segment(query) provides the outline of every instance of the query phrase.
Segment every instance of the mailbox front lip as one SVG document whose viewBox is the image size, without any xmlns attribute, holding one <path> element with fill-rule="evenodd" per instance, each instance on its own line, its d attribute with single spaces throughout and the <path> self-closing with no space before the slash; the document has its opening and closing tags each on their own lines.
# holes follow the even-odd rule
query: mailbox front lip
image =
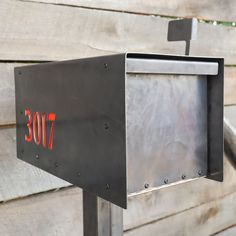
<svg viewBox="0 0 236 236">
<path fill-rule="evenodd" d="M 180 60 L 152 59 L 146 59 L 126 58 L 127 66 L 126 72 L 129 73 L 142 74 L 140 73 L 147 74 L 165 74 L 188 75 L 217 75 L 218 73 L 218 68 L 219 66 L 217 62 L 208 62 L 190 61 L 184 60 L 178 61 Z"/>
</svg>

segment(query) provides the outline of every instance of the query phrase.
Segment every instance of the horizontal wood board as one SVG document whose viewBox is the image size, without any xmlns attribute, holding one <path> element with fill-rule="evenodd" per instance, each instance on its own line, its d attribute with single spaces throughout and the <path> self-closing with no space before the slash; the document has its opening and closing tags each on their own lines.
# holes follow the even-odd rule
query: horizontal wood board
<svg viewBox="0 0 236 236">
<path fill-rule="evenodd" d="M 28 0 L 30 1 L 47 3 L 68 5 L 72 6 L 94 8 L 111 10 L 116 11 L 124 11 L 143 14 L 149 14 L 166 16 L 183 17 L 196 17 L 200 19 L 214 20 L 223 21 L 236 21 L 236 15 L 235 17 L 236 7 L 236 2 L 231 0 L 203 0 L 199 1 L 193 0 L 173 0 L 169 1 L 161 0 L 145 0 L 147 1 L 139 0 L 125 0 L 121 1 L 113 0 L 98 0 L 100 1 L 89 0 Z"/>
<path fill-rule="evenodd" d="M 15 128 L 1 128 L 0 131 L 0 188 L 0 202 L 27 196 L 33 194 L 46 191 L 53 189 L 58 188 L 69 186 L 69 183 L 59 179 L 39 169 L 16 158 L 16 141 Z M 1 227 L 0 230 L 1 233 Z"/>
<path fill-rule="evenodd" d="M 165 232 L 165 235 L 200 235 L 209 235 L 235 224 L 236 205 L 234 203 L 236 199 L 236 188 L 235 173 L 226 158 L 225 168 L 228 174 L 225 177 L 225 182 L 221 184 L 206 179 L 202 179 L 181 184 L 132 197 L 129 198 L 129 209 L 124 211 L 124 225 L 125 235 L 161 235 Z M 0 217 L 1 233 L 4 235 L 53 235 L 82 235 L 82 191 L 78 188 L 72 187 L 66 189 L 37 195 L 19 200 L 9 202 L 0 205 Z"/>
<path fill-rule="evenodd" d="M 5 0 L 0 2 L 0 29 L 1 33 L 0 40 L 1 47 L 0 54 L 0 60 L 35 60 L 47 61 L 71 59 L 129 51 L 138 52 L 180 54 L 184 54 L 185 42 L 167 42 L 167 27 L 169 19 L 160 17 L 109 11 L 80 8 L 74 7 L 23 1 L 9 0 Z M 206 56 L 225 57 L 226 64 L 236 64 L 236 27 L 215 26 L 210 24 L 200 23 L 199 27 L 198 40 L 192 42 L 191 51 L 191 55 Z"/>
</svg>

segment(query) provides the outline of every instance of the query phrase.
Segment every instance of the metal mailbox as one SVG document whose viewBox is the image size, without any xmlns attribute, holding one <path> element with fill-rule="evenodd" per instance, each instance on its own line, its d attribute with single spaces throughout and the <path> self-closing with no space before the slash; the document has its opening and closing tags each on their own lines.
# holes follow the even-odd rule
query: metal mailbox
<svg viewBox="0 0 236 236">
<path fill-rule="evenodd" d="M 134 194 L 178 181 L 207 176 L 205 177 L 219 181 L 223 179 L 223 59 L 198 57 L 127 53 L 108 56 L 42 64 L 15 68 L 17 137 L 17 156 L 21 159 L 113 203 L 127 209 L 127 196 Z"/>
</svg>

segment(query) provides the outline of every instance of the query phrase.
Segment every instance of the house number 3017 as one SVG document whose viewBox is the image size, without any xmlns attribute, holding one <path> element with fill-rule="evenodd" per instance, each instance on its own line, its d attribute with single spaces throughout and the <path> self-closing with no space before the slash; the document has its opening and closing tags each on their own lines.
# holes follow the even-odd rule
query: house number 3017
<svg viewBox="0 0 236 236">
<path fill-rule="evenodd" d="M 41 114 L 38 112 L 31 113 L 30 109 L 25 109 L 25 115 L 28 119 L 27 124 L 28 130 L 28 134 L 25 134 L 25 141 L 28 142 L 34 141 L 36 145 L 40 145 L 42 140 L 42 146 L 51 150 L 53 149 L 54 129 L 56 116 L 55 113 L 48 113 L 50 114 L 43 113 Z M 48 144 L 47 141 L 47 135 L 46 122 L 48 121 L 51 123 L 49 139 Z"/>
</svg>

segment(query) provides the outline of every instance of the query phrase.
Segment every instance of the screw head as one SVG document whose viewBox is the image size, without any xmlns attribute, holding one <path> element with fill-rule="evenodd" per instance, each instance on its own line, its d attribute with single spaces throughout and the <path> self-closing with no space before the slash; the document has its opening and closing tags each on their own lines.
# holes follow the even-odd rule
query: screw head
<svg viewBox="0 0 236 236">
<path fill-rule="evenodd" d="M 37 153 L 36 155 L 36 159 L 39 159 L 39 155 Z"/>
<path fill-rule="evenodd" d="M 168 179 L 165 179 L 164 182 L 166 184 L 168 184 Z"/>
<path fill-rule="evenodd" d="M 79 177 L 82 175 L 78 172 L 77 175 Z"/>
<path fill-rule="evenodd" d="M 109 128 L 109 124 L 108 123 L 104 123 L 104 127 L 107 131 Z"/>
<path fill-rule="evenodd" d="M 18 75 L 21 75 L 22 74 L 21 71 L 18 71 Z"/>
<path fill-rule="evenodd" d="M 184 173 L 182 176 L 182 179 L 186 179 L 186 175 Z"/>
<path fill-rule="evenodd" d="M 146 182 L 144 186 L 146 189 L 149 188 L 149 184 L 147 183 Z"/>
<path fill-rule="evenodd" d="M 108 69 L 106 68 L 108 68 L 108 64 L 106 63 L 104 63 L 104 68 Z"/>
</svg>

